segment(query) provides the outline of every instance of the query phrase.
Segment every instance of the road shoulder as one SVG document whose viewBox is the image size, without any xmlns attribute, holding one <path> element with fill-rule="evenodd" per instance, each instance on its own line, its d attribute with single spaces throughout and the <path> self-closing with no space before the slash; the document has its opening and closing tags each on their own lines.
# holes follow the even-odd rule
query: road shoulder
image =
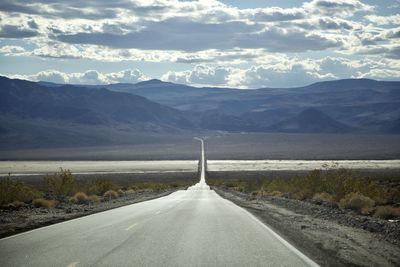
<svg viewBox="0 0 400 267">
<path fill-rule="evenodd" d="M 373 232 L 371 229 L 364 230 L 359 224 L 349 221 L 339 221 L 334 219 L 335 213 L 328 216 L 324 213 L 340 212 L 301 201 L 285 199 L 261 198 L 255 198 L 243 193 L 219 188 L 213 188 L 219 195 L 246 209 L 277 232 L 281 236 L 296 247 L 306 255 L 322 266 L 399 266 L 400 260 L 400 245 L 397 236 L 390 235 L 390 232 L 386 236 L 380 231 Z M 398 223 L 393 229 L 384 229 L 387 230 L 397 231 L 399 227 Z M 361 220 L 355 216 L 354 220 Z M 341 215 L 335 215 L 340 219 Z"/>
<path fill-rule="evenodd" d="M 115 199 L 109 201 L 101 202 L 97 204 L 66 204 L 60 205 L 55 208 L 48 209 L 42 208 L 35 208 L 30 205 L 26 205 L 26 206 L 17 210 L 0 210 L 0 238 L 3 238 L 31 230 L 65 221 L 117 208 L 166 196 L 178 190 L 187 188 L 178 188 L 169 190 L 139 192 Z"/>
</svg>

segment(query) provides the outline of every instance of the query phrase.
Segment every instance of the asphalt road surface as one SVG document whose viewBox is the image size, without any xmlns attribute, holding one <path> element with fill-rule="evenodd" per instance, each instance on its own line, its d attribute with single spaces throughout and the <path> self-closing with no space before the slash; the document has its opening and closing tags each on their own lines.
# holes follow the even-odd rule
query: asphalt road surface
<svg viewBox="0 0 400 267">
<path fill-rule="evenodd" d="M 297 266 L 317 266 L 316 264 L 280 237 L 248 212 L 229 201 L 222 198 L 209 188 L 205 181 L 204 168 L 204 144 L 201 140 L 203 149 L 201 178 L 199 183 L 184 191 L 178 191 L 168 196 L 107 211 L 38 229 L 0 240 L 0 266 L 150 266 Z"/>
</svg>

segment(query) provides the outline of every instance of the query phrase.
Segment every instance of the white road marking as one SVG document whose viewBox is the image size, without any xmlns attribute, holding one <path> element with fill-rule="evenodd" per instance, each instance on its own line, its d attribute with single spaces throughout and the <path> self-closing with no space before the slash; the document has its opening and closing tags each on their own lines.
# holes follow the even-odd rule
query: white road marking
<svg viewBox="0 0 400 267">
<path fill-rule="evenodd" d="M 79 264 L 78 260 L 77 262 L 73 262 L 66 266 L 69 267 L 75 267 Z"/>
<path fill-rule="evenodd" d="M 129 231 L 130 230 L 138 224 L 136 223 L 133 224 L 124 230 Z"/>
</svg>

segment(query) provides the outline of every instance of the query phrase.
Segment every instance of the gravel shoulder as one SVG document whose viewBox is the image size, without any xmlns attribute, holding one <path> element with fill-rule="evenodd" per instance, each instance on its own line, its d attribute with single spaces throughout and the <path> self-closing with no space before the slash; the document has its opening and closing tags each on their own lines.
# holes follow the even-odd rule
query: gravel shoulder
<svg viewBox="0 0 400 267">
<path fill-rule="evenodd" d="M 36 208 L 31 204 L 27 204 L 17 210 L 7 209 L 0 209 L 0 238 L 2 238 L 30 230 L 49 225 L 100 212 L 128 205 L 161 197 L 168 195 L 178 190 L 183 190 L 187 188 L 175 188 L 174 190 L 152 191 L 135 192 L 124 196 L 95 204 L 91 203 L 85 204 L 78 204 L 62 203 L 51 209 L 40 208 Z"/>
<path fill-rule="evenodd" d="M 400 222 L 391 222 L 366 216 L 358 215 L 350 211 L 343 211 L 325 204 L 311 201 L 302 201 L 277 197 L 264 196 L 260 197 L 253 197 L 247 194 L 219 187 L 213 189 L 221 196 L 246 209 L 256 216 L 304 253 L 322 266 L 400 266 Z"/>
</svg>

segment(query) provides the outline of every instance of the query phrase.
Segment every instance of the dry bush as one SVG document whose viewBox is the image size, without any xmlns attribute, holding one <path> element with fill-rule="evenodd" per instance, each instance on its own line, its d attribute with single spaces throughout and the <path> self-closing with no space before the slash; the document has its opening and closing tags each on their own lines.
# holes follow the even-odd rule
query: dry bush
<svg viewBox="0 0 400 267">
<path fill-rule="evenodd" d="M 49 175 L 44 177 L 44 179 L 46 186 L 48 194 L 55 197 L 64 196 L 69 196 L 73 194 L 77 190 L 78 186 L 77 182 L 75 178 L 72 174 L 70 170 L 65 170 L 61 168 L 60 167 L 60 172 L 53 175 Z"/>
<path fill-rule="evenodd" d="M 88 201 L 88 196 L 83 192 L 76 192 L 74 196 L 70 198 L 70 202 L 77 204 L 86 204 Z"/>
<path fill-rule="evenodd" d="M 169 184 L 157 182 L 139 182 L 132 184 L 127 188 L 136 191 L 159 191 L 167 189 L 169 186 Z"/>
<path fill-rule="evenodd" d="M 316 193 L 313 197 L 314 200 L 326 202 L 330 203 L 334 203 L 335 202 L 334 198 L 331 194 L 324 192 L 320 193 Z"/>
<path fill-rule="evenodd" d="M 125 194 L 125 193 L 122 189 L 118 189 L 118 191 L 117 192 L 120 197 L 124 196 Z"/>
<path fill-rule="evenodd" d="M 359 193 L 350 193 L 340 200 L 339 205 L 341 208 L 345 209 L 349 209 L 357 211 L 357 212 L 365 215 L 371 213 L 375 204 L 375 202 L 370 198 L 363 195 Z"/>
<path fill-rule="evenodd" d="M 0 205 L 2 205 L 17 201 L 25 202 L 30 201 L 35 198 L 41 197 L 42 195 L 40 192 L 31 186 L 24 183 L 20 181 L 13 180 L 9 177 L 4 179 L 0 179 Z"/>
<path fill-rule="evenodd" d="M 125 191 L 125 194 L 132 194 L 136 192 L 136 191 L 132 189 L 129 189 Z"/>
<path fill-rule="evenodd" d="M 88 198 L 89 201 L 93 203 L 97 203 L 96 204 L 100 203 L 100 197 L 96 195 L 90 195 Z"/>
<path fill-rule="evenodd" d="M 110 190 L 106 192 L 103 195 L 103 197 L 105 200 L 114 199 L 118 198 L 119 196 L 117 192 L 113 190 Z"/>
<path fill-rule="evenodd" d="M 294 199 L 301 200 L 303 200 L 308 199 L 309 197 L 308 193 L 303 191 L 299 191 L 294 193 L 290 196 Z"/>
<path fill-rule="evenodd" d="M 88 190 L 87 190 L 89 194 L 102 195 L 106 193 L 106 192 L 110 190 L 114 190 L 114 191 L 118 189 L 118 186 L 113 183 L 112 181 L 105 179 L 97 179 L 91 183 L 88 187 Z"/>
<path fill-rule="evenodd" d="M 32 203 L 36 208 L 47 208 L 47 209 L 55 207 L 57 204 L 58 203 L 54 200 L 47 200 L 42 198 L 38 198 L 33 200 Z"/>
<path fill-rule="evenodd" d="M 280 179 L 266 180 L 263 185 L 263 189 L 267 192 L 279 191 L 284 193 L 288 193 L 293 197 L 299 199 L 310 199 L 314 197 L 318 194 L 325 193 L 330 195 L 329 202 L 338 202 L 347 195 L 353 192 L 358 192 L 363 195 L 372 199 L 377 203 L 381 204 L 395 201 L 397 195 L 394 189 L 387 188 L 378 184 L 374 181 L 360 177 L 355 176 L 350 170 L 344 169 L 338 169 L 334 170 L 317 170 L 311 171 L 308 175 L 296 177 L 289 179 Z M 321 198 L 325 196 L 317 196 Z"/>
<path fill-rule="evenodd" d="M 273 191 L 268 194 L 275 197 L 282 197 L 283 195 L 283 193 L 277 190 Z"/>
<path fill-rule="evenodd" d="M 17 200 L 2 206 L 3 209 L 14 210 L 19 210 L 21 208 L 26 206 L 27 205 L 23 202 Z"/>
<path fill-rule="evenodd" d="M 377 207 L 375 212 L 373 216 L 376 217 L 384 219 L 390 219 L 399 218 L 400 216 L 400 208 L 396 207 L 386 206 L 381 206 Z"/>
</svg>

